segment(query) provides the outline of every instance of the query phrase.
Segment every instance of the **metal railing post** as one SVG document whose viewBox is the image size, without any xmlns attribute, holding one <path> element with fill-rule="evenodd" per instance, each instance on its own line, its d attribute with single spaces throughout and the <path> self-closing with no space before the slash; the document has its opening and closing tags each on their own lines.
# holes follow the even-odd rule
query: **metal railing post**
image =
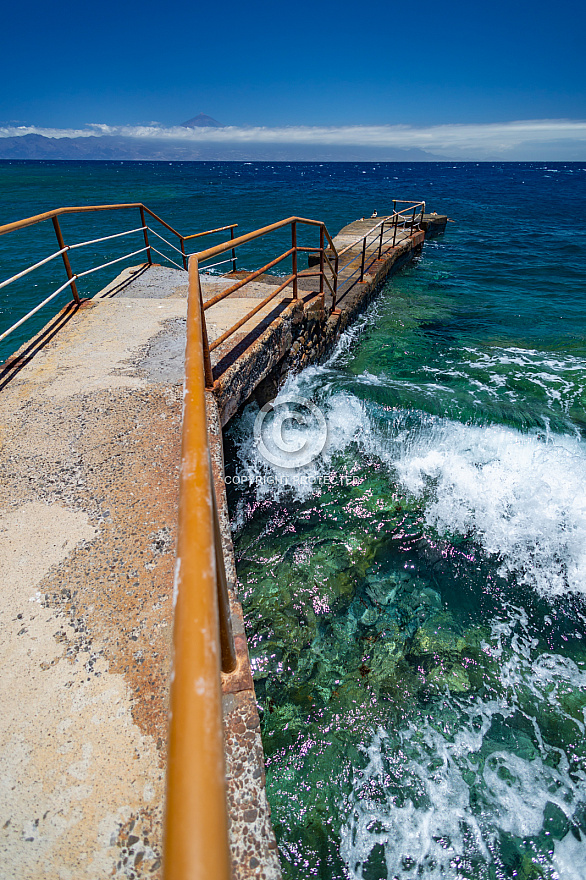
<svg viewBox="0 0 586 880">
<path fill-rule="evenodd" d="M 325 240 L 323 224 L 320 228 L 320 294 L 324 294 L 324 254 Z"/>
<path fill-rule="evenodd" d="M 294 275 L 293 282 L 293 299 L 298 299 L 297 260 L 297 225 L 295 220 L 291 224 L 292 246 L 293 250 L 292 257 L 292 274 Z"/>
<path fill-rule="evenodd" d="M 362 256 L 361 265 L 361 273 L 359 281 L 362 282 L 364 277 L 365 264 L 366 248 L 366 235 L 363 240 Z"/>
<path fill-rule="evenodd" d="M 67 276 L 71 282 L 70 286 L 73 297 L 76 303 L 80 304 L 80 299 L 75 282 L 67 252 L 68 251 L 63 251 L 62 257 Z M 66 247 L 64 241 L 57 216 L 53 216 L 52 220 L 60 250 L 64 249 Z"/>
<path fill-rule="evenodd" d="M 236 273 L 236 252 L 235 248 L 232 248 L 231 252 L 232 256 L 232 271 Z M 230 236 L 231 240 L 233 240 L 235 236 L 234 235 L 234 227 L 231 227 L 230 232 Z"/>
<path fill-rule="evenodd" d="M 421 210 L 421 215 L 419 223 L 419 229 L 420 227 L 421 229 L 424 218 L 425 207 L 425 203 L 422 203 Z"/>
<path fill-rule="evenodd" d="M 383 235 L 384 227 L 384 220 L 381 225 L 381 229 L 379 245 L 378 259 L 380 260 L 382 255 Z"/>
<path fill-rule="evenodd" d="M 413 233 L 415 222 L 416 208 L 413 208 L 413 210 L 411 222 L 411 226 L 410 235 L 413 235 Z"/>
<path fill-rule="evenodd" d="M 395 247 L 398 228 L 398 215 L 395 210 L 394 212 L 394 216 L 395 222 L 394 226 L 393 243 L 393 248 Z M 395 201 L 393 204 L 396 205 Z"/>
<path fill-rule="evenodd" d="M 182 257 L 184 268 L 187 272 L 188 269 L 187 256 L 186 257 L 184 238 L 182 237 L 180 238 Z"/>
<path fill-rule="evenodd" d="M 336 253 L 334 265 L 335 272 L 334 281 L 334 293 L 332 305 L 332 312 L 336 308 L 338 285 L 339 258 L 338 254 Z"/>
<path fill-rule="evenodd" d="M 230 611 L 230 606 L 224 560 L 222 540 L 219 522 L 216 493 L 212 489 L 212 494 L 214 525 L 214 534 L 218 604 L 222 672 L 228 674 L 236 670 L 237 662 Z"/>
<path fill-rule="evenodd" d="M 152 266 L 152 254 L 149 242 L 147 231 L 147 227 L 144 210 L 143 206 L 140 206 L 140 210 L 141 224 L 143 228 L 144 238 L 145 245 L 147 249 L 147 254 L 148 264 Z"/>
<path fill-rule="evenodd" d="M 207 330 L 201 286 L 201 282 L 199 278 L 199 268 L 197 272 L 198 293 L 202 330 L 205 388 L 209 390 L 213 388 L 214 383 Z"/>
</svg>

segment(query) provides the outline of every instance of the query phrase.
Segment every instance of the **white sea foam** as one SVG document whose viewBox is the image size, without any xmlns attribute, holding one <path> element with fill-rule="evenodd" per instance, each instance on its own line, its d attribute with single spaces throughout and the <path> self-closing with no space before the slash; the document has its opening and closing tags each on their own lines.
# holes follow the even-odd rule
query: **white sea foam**
<svg viewBox="0 0 586 880">
<path fill-rule="evenodd" d="M 448 352 L 440 365 L 422 365 L 418 370 L 426 377 L 436 377 L 464 380 L 468 385 L 468 395 L 481 401 L 487 398 L 495 400 L 505 397 L 509 403 L 522 402 L 526 399 L 528 388 L 544 399 L 554 412 L 561 412 L 567 415 L 574 406 L 579 406 L 586 391 L 586 363 L 583 358 L 527 349 L 494 347 L 489 349 L 481 349 L 465 347 L 452 354 Z M 420 390 L 425 391 L 425 383 Z"/>
<path fill-rule="evenodd" d="M 499 861 L 499 838 L 503 832 L 524 841 L 543 832 L 547 805 L 570 823 L 586 798 L 586 774 L 575 766 L 571 769 L 563 749 L 548 743 L 544 732 L 568 719 L 556 696 L 558 687 L 578 693 L 586 686 L 586 675 L 571 660 L 554 654 L 538 654 L 538 643 L 530 637 L 527 616 L 522 608 L 504 607 L 502 620 L 493 623 L 490 641 L 483 648 L 500 662 L 500 694 L 490 699 L 478 697 L 467 704 L 447 698 L 435 721 L 421 713 L 417 722 L 390 736 L 380 728 L 366 750 L 366 769 L 355 774 L 351 808 L 341 834 L 341 853 L 352 880 L 362 880 L 370 854 L 377 844 L 383 847 L 388 880 L 413 880 L 417 878 L 453 880 L 467 876 L 487 880 L 491 865 Z M 558 880 L 582 879 L 586 862 L 586 840 L 576 841 L 567 824 L 557 840 L 552 861 Z M 515 723 L 520 714 L 532 725 L 532 736 Z"/>
<path fill-rule="evenodd" d="M 259 481 L 258 494 L 295 490 L 301 496 L 309 494 L 316 479 L 331 471 L 335 457 L 353 444 L 357 454 L 349 459 L 359 463 L 359 453 L 374 454 L 387 464 L 390 480 L 421 502 L 427 524 L 443 536 L 468 535 L 499 561 L 501 575 L 513 576 L 549 597 L 573 591 L 586 593 L 586 445 L 578 438 L 543 432 L 524 433 L 505 426 L 472 426 L 450 420 L 421 416 L 419 429 L 401 427 L 401 411 L 396 411 L 394 421 L 388 419 L 389 433 L 383 432 L 378 410 L 349 392 L 335 392 L 335 376 L 325 367 L 313 367 L 288 381 L 282 393 L 308 396 L 321 407 L 328 425 L 327 442 L 320 457 L 302 470 L 302 482 L 287 485 L 288 474 L 264 461 L 254 444 L 252 428 L 255 412 L 250 412 L 241 422 L 240 458 L 246 478 L 251 482 L 270 471 L 287 484 L 277 488 Z M 361 378 L 372 386 L 373 376 Z M 300 430 L 317 430 L 309 426 Z"/>
<path fill-rule="evenodd" d="M 406 491 L 423 500 L 427 522 L 442 534 L 471 534 L 486 552 L 499 558 L 503 575 L 514 574 L 522 581 L 535 587 L 544 595 L 558 595 L 568 591 L 586 592 L 586 448 L 578 438 L 554 435 L 523 434 L 511 428 L 494 426 L 484 427 L 470 426 L 446 420 L 437 420 L 429 430 L 410 436 L 395 464 L 397 474 Z"/>
</svg>

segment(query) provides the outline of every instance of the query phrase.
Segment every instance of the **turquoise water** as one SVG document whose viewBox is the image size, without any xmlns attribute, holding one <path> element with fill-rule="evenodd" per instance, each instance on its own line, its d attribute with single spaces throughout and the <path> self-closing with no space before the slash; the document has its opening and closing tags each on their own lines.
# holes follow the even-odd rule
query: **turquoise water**
<svg viewBox="0 0 586 880">
<path fill-rule="evenodd" d="M 226 445 L 238 567 L 267 757 L 267 783 L 285 876 L 330 878 L 563 878 L 586 877 L 586 444 L 586 331 L 583 221 L 567 222 L 564 204 L 539 188 L 565 174 L 574 207 L 585 199 L 584 175 L 574 167 L 549 171 L 515 167 L 462 170 L 448 211 L 456 220 L 444 237 L 426 244 L 420 261 L 394 278 L 326 363 L 289 380 L 276 402 L 293 393 L 319 407 L 327 422 L 327 440 L 321 453 L 303 468 L 291 469 L 266 462 L 254 441 L 255 406 L 250 407 L 231 426 Z M 291 449 L 321 439 L 320 425 L 305 406 L 306 424 L 289 420 L 281 430 Z M 544 209 L 550 222 L 539 228 Z"/>
<path fill-rule="evenodd" d="M 255 407 L 238 416 L 226 434 L 226 457 L 238 568 L 267 758 L 267 783 L 285 878 L 444 878 L 558 878 L 572 880 L 586 876 L 586 604 L 586 451 L 585 168 L 579 164 L 458 164 L 0 163 L 2 223 L 60 204 L 142 200 L 183 232 L 237 221 L 242 232 L 291 213 L 323 218 L 334 232 L 354 218 L 389 211 L 393 197 L 423 199 L 454 219 L 445 236 L 427 243 L 419 262 L 397 275 L 325 363 L 289 380 L 281 395 L 294 393 L 321 410 L 328 430 L 323 450 L 300 470 L 269 465 L 254 442 Z M 0 237 L 2 278 L 22 267 L 21 259 L 51 243 L 51 229 L 19 234 L 20 246 Z M 305 406 L 306 422 L 287 420 L 282 431 L 290 449 L 325 440 L 314 410 Z M 7 321 L 55 280 L 48 276 L 2 301 L 2 320 Z M 80 240 L 103 231 L 96 217 L 63 230 Z M 274 253 L 274 243 L 243 253 L 240 264 L 252 268 Z M 111 258 L 121 252 L 103 246 L 96 254 Z M 96 291 L 107 278 L 91 277 Z"/>
</svg>

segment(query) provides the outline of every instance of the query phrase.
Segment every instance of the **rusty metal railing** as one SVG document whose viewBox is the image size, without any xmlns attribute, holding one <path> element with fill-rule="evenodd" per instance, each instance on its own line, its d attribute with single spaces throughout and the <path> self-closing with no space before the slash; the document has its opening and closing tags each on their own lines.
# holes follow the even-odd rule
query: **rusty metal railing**
<svg viewBox="0 0 586 880">
<path fill-rule="evenodd" d="M 168 880 L 228 880 L 232 877 L 228 833 L 220 671 L 231 672 L 236 666 L 222 548 L 208 442 L 205 397 L 204 348 L 205 328 L 200 300 L 198 262 L 195 257 L 190 262 L 182 445 L 177 556 L 174 592 L 174 655 L 171 681 L 164 847 L 164 877 Z"/>
<path fill-rule="evenodd" d="M 0 282 L 1 290 L 61 256 L 67 280 L 21 318 L 0 334 L 0 343 L 40 310 L 69 288 L 74 301 L 79 305 L 80 299 L 77 283 L 82 278 L 120 262 L 145 254 L 147 264 L 153 264 L 153 252 L 180 269 L 187 270 L 190 253 L 186 253 L 185 242 L 208 235 L 219 233 L 229 230 L 233 239 L 237 223 L 185 236 L 180 233 L 142 203 L 126 203 L 122 204 L 70 207 L 63 207 L 14 222 L 0 226 L 0 236 L 51 220 L 59 249 L 43 259 Z M 59 220 L 61 215 L 123 210 L 126 209 L 138 209 L 140 217 L 140 226 L 135 228 L 93 239 L 72 244 L 65 243 Z M 143 246 L 124 255 L 77 273 L 73 271 L 69 255 L 73 250 L 140 233 L 142 233 Z M 164 242 L 181 256 L 180 264 L 154 246 L 149 237 L 149 232 Z M 148 224 L 146 219 L 147 215 L 156 221 L 177 238 L 179 247 L 170 242 Z M 231 259 L 233 270 L 236 266 L 235 251 Z"/>
<path fill-rule="evenodd" d="M 333 308 L 336 302 L 338 273 L 338 255 L 332 238 L 323 222 L 299 217 L 290 217 L 218 245 L 192 255 L 192 260 L 197 260 L 198 268 L 201 261 L 214 258 L 230 250 L 234 256 L 237 248 L 289 226 L 291 231 L 291 247 L 261 267 L 204 302 L 200 286 L 198 293 L 202 314 L 219 302 L 243 288 L 269 270 L 291 257 L 291 272 L 274 290 L 243 317 L 210 344 L 207 337 L 205 318 L 203 325 L 205 379 L 207 388 L 212 388 L 214 382 L 210 354 L 271 301 L 290 286 L 293 300 L 298 299 L 298 282 L 299 278 L 319 277 L 320 281 L 319 293 L 323 294 L 327 286 L 332 296 Z M 298 225 L 318 227 L 320 231 L 319 247 L 300 246 L 297 239 Z M 298 271 L 298 253 L 319 253 L 319 269 L 315 271 Z M 333 256 L 333 262 L 326 250 L 326 239 Z M 327 273 L 328 269 L 331 274 L 331 279 Z"/>
<path fill-rule="evenodd" d="M 165 880 L 231 880 L 224 756 L 221 673 L 230 673 L 236 666 L 222 546 L 208 441 L 205 390 L 214 387 L 210 353 L 289 285 L 293 299 L 297 299 L 299 277 L 320 276 L 320 294 L 329 286 L 335 307 L 340 256 L 323 222 L 291 217 L 191 255 L 190 261 L 178 537 L 175 583 L 174 654 L 171 682 L 163 868 Z M 199 264 L 242 246 L 286 227 L 291 229 L 291 247 L 255 271 L 203 302 Z M 292 272 L 277 285 L 275 291 L 209 345 L 204 312 L 290 257 Z M 340 253 L 347 253 L 359 243 L 373 236 L 381 255 L 386 227 L 395 244 L 399 225 L 409 221 L 404 209 L 380 221 Z M 320 247 L 300 247 L 296 237 L 299 223 L 320 228 Z M 319 253 L 319 272 L 298 272 L 298 252 Z M 411 210 L 410 229 L 415 229 L 415 213 L 424 203 L 417 203 Z M 334 260 L 326 254 L 326 240 Z"/>
<path fill-rule="evenodd" d="M 344 278 L 346 284 L 352 277 L 360 272 L 359 283 L 364 279 L 366 260 L 368 249 L 374 245 L 374 251 L 378 250 L 378 259 L 381 258 L 384 245 L 392 242 L 391 247 L 396 247 L 399 228 L 409 235 L 413 235 L 415 229 L 420 229 L 425 212 L 425 202 L 412 202 L 404 200 L 393 200 L 393 214 L 380 219 L 365 233 L 359 236 L 355 240 L 338 252 L 338 259 L 360 246 L 360 251 L 353 257 L 345 263 L 338 266 L 340 274 L 360 258 L 360 266 L 351 275 Z M 397 204 L 407 204 L 410 206 L 397 211 Z M 384 239 L 385 225 L 390 232 L 388 238 Z M 372 236 L 370 244 L 367 240 Z"/>
</svg>

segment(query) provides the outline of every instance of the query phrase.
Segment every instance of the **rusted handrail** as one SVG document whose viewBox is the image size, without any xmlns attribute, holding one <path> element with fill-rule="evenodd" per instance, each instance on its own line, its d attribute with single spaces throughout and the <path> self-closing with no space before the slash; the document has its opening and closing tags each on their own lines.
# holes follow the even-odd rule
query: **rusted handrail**
<svg viewBox="0 0 586 880">
<path fill-rule="evenodd" d="M 235 660 L 221 542 L 207 436 L 205 388 L 214 386 L 210 353 L 289 285 L 306 276 L 319 276 L 329 284 L 324 269 L 326 262 L 337 279 L 338 253 L 333 245 L 334 267 L 324 251 L 325 240 L 331 241 L 322 222 L 288 218 L 195 254 L 190 257 L 184 405 L 177 556 L 175 585 L 174 660 L 172 675 L 165 825 L 164 880 L 231 880 L 225 777 L 220 668 L 227 672 L 234 668 Z M 292 236 L 291 248 L 203 303 L 199 260 L 219 255 L 289 225 Z M 293 272 L 231 328 L 208 345 L 204 312 L 290 256 Z M 296 225 L 302 221 L 320 227 L 320 248 L 298 246 Z M 295 260 L 299 251 L 320 254 L 320 272 L 299 273 Z M 386 217 L 361 238 L 363 261 L 369 234 L 380 227 L 375 237 L 376 246 L 381 247 Z M 399 215 L 396 211 L 389 223 L 396 233 Z"/>
<path fill-rule="evenodd" d="M 205 328 L 202 320 L 200 284 L 197 258 L 190 260 L 181 470 L 180 481 L 178 538 L 175 586 L 174 655 L 171 687 L 165 823 L 164 880 L 231 880 L 231 858 L 229 848 L 220 672 L 221 657 L 226 656 L 234 669 L 233 643 L 224 647 L 220 641 L 231 640 L 227 594 L 222 595 L 223 554 L 220 542 L 207 432 L 204 355 Z"/>
<path fill-rule="evenodd" d="M 200 262 L 223 254 L 230 251 L 234 260 L 237 248 L 285 227 L 289 226 L 291 230 L 291 247 L 287 250 L 266 264 L 204 302 L 202 297 L 200 308 L 202 313 L 228 297 L 286 259 L 291 257 L 292 265 L 292 273 L 266 297 L 231 327 L 210 344 L 204 338 L 204 357 L 206 377 L 206 387 L 213 388 L 213 374 L 210 353 L 224 342 L 280 293 L 291 284 L 293 301 L 298 298 L 298 278 L 320 276 L 320 294 L 323 294 L 326 284 L 332 295 L 332 310 L 335 306 L 337 291 L 337 272 L 338 254 L 332 238 L 323 222 L 302 217 L 290 217 L 234 238 L 232 228 L 230 240 L 196 253 L 191 258 Z M 310 247 L 297 244 L 297 224 L 319 227 L 320 231 L 320 247 Z M 299 252 L 320 253 L 320 272 L 304 273 L 298 271 L 297 258 Z M 325 242 L 326 238 L 334 255 L 334 266 L 325 253 Z M 332 273 L 333 286 L 325 273 L 326 264 Z"/>
<path fill-rule="evenodd" d="M 0 226 L 0 236 L 41 223 L 48 220 L 52 221 L 59 248 L 57 252 L 27 268 L 0 282 L 0 288 L 4 288 L 57 257 L 61 256 L 68 280 L 20 319 L 0 334 L 0 342 L 21 326 L 27 320 L 69 287 L 76 303 L 80 304 L 80 298 L 77 288 L 77 280 L 99 270 L 145 252 L 149 266 L 153 261 L 153 251 L 180 269 L 187 270 L 187 255 L 185 251 L 185 241 L 192 238 L 198 238 L 228 230 L 233 238 L 237 223 L 184 236 L 142 203 L 119 203 L 121 204 L 66 207 L 58 208 Z M 58 218 L 62 215 L 109 211 L 117 211 L 127 209 L 138 209 L 140 213 L 141 227 L 70 245 L 65 244 Z M 140 232 L 144 235 L 144 246 L 123 256 L 78 273 L 73 271 L 69 258 L 69 251 Z M 156 248 L 149 241 L 148 230 L 181 255 L 182 265 Z M 146 224 L 146 214 L 153 218 L 178 238 L 180 248 L 176 246 Z M 235 254 L 233 254 L 232 265 L 235 270 Z"/>
<path fill-rule="evenodd" d="M 337 252 L 333 241 L 324 223 L 320 221 L 293 216 L 258 229 L 220 244 L 216 246 L 200 251 L 195 254 L 200 262 L 205 259 L 210 258 L 247 243 L 293 223 L 322 227 L 332 250 L 336 254 Z"/>
<path fill-rule="evenodd" d="M 417 225 L 421 224 L 425 210 L 425 202 L 406 202 L 406 200 L 393 200 L 394 214 L 382 218 L 365 233 L 358 236 L 355 240 L 338 252 L 338 258 L 353 250 L 357 245 L 361 246 L 360 251 L 351 259 L 339 268 L 340 272 L 347 268 L 357 260 L 361 258 L 360 275 L 360 282 L 364 278 L 367 249 L 373 245 L 378 246 L 378 259 L 382 254 L 383 244 L 388 243 L 390 238 L 383 240 L 384 227 L 387 223 L 393 226 L 393 248 L 396 242 L 399 220 L 406 221 L 402 224 L 406 226 L 410 219 L 406 215 L 411 214 L 410 224 L 412 235 L 414 229 L 416 212 L 419 207 L 421 215 Z M 398 201 L 414 206 L 396 211 Z M 369 245 L 367 239 L 380 228 L 380 235 L 375 236 Z M 356 269 L 349 278 L 351 278 L 360 270 Z M 346 277 L 345 281 L 350 280 Z"/>
<path fill-rule="evenodd" d="M 179 238 L 188 239 L 215 233 L 237 227 L 237 223 L 215 229 L 184 236 L 167 223 L 145 205 L 140 203 L 129 203 L 83 206 L 71 206 L 58 208 L 0 226 L 0 235 L 23 228 L 66 214 L 111 211 L 133 208 L 141 208 Z"/>
<path fill-rule="evenodd" d="M 388 223 L 394 222 L 395 218 L 402 217 L 405 212 L 411 212 L 413 208 L 407 208 L 400 211 L 394 211 L 391 216 L 381 218 L 374 226 L 365 233 L 362 234 L 351 243 L 338 252 L 338 256 L 340 257 L 357 245 L 362 243 L 363 239 L 366 238 L 376 230 L 382 227 Z M 413 202 L 412 204 L 419 207 L 425 208 L 425 202 Z"/>
</svg>

